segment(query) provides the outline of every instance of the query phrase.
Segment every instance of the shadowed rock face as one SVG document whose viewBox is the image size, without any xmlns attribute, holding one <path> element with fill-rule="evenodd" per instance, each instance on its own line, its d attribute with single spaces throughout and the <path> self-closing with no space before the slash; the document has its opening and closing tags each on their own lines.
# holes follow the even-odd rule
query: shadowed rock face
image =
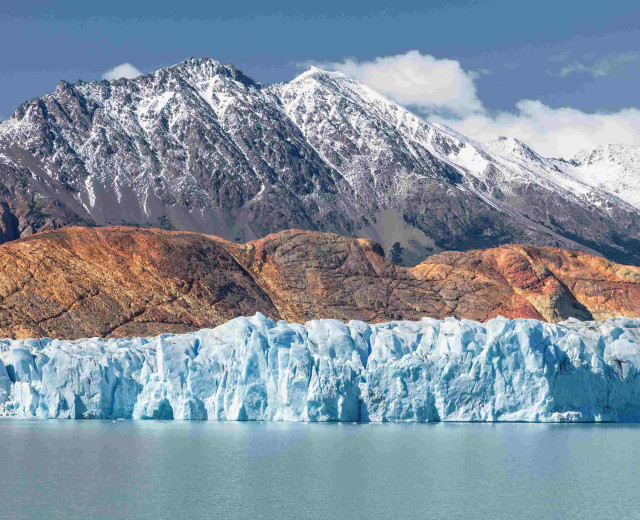
<svg viewBox="0 0 640 520">
<path fill-rule="evenodd" d="M 193 233 L 119 227 L 111 228 L 83 228 L 77 227 L 42 233 L 0 246 L 0 336 L 76 338 L 90 336 L 117 337 L 187 331 L 217 325 L 237 316 L 254 314 L 257 310 L 277 320 L 304 321 L 317 318 L 356 319 L 372 322 L 396 319 L 418 319 L 423 316 L 464 318 L 483 321 L 498 315 L 554 321 L 572 318 L 601 320 L 613 316 L 640 317 L 640 268 L 619 265 L 596 256 L 560 249 L 512 245 L 486 250 L 441 253 L 412 268 L 398 267 L 385 259 L 379 246 L 371 241 L 309 231 L 285 231 L 242 245 L 210 236 Z"/>
</svg>

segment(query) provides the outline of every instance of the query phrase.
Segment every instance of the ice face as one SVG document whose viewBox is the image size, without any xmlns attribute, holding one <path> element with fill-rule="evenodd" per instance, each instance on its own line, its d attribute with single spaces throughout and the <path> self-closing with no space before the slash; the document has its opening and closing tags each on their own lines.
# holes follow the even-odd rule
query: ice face
<svg viewBox="0 0 640 520">
<path fill-rule="evenodd" d="M 619 318 L 600 323 L 570 320 L 559 324 L 497 318 L 484 324 L 456 319 L 393 322 L 371 325 L 356 321 L 314 320 L 303 325 L 277 322 L 260 315 L 235 319 L 217 328 L 181 335 L 162 335 L 155 338 L 60 340 L 0 340 L 0 415 L 29 416 L 45 418 L 99 418 L 213 420 L 348 421 L 640 421 L 640 320 Z"/>
</svg>

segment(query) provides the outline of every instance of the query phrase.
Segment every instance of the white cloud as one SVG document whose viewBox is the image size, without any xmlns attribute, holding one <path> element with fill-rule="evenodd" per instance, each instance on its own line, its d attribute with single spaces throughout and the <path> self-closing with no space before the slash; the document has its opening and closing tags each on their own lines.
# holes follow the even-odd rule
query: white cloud
<svg viewBox="0 0 640 520">
<path fill-rule="evenodd" d="M 581 72 L 589 72 L 589 68 L 583 64 L 577 61 L 574 61 L 564 67 L 556 74 L 561 77 L 565 77 L 571 74 Z"/>
<path fill-rule="evenodd" d="M 626 64 L 635 62 L 640 60 L 640 53 L 621 53 L 617 54 L 612 54 L 599 59 L 588 65 L 586 65 L 578 61 L 574 61 L 565 66 L 559 71 L 558 75 L 564 77 L 576 73 L 586 73 L 590 74 L 594 77 L 599 77 L 614 74 L 621 70 Z"/>
<path fill-rule="evenodd" d="M 102 75 L 102 79 L 109 80 L 114 80 L 122 78 L 131 79 L 139 76 L 143 74 L 141 71 L 129 63 L 123 63 L 107 71 Z"/>
<path fill-rule="evenodd" d="M 500 112 L 495 115 L 484 113 L 461 119 L 449 119 L 443 122 L 468 136 L 480 141 L 492 140 L 502 135 L 516 138 L 526 143 L 543 156 L 571 158 L 580 150 L 594 148 L 601 145 L 615 143 L 640 145 L 640 109 L 630 108 L 610 113 L 587 113 L 574 108 L 552 108 L 537 100 L 521 100 L 516 105 L 516 110 L 512 112 Z"/>
<path fill-rule="evenodd" d="M 475 81 L 488 71 L 465 71 L 458 61 L 437 58 L 414 51 L 405 54 L 375 58 L 370 61 L 347 60 L 339 62 L 321 64 L 325 68 L 338 70 L 366 84 L 407 107 L 419 110 L 430 120 L 443 122 L 464 134 L 479 141 L 488 141 L 504 135 L 522 140 L 544 156 L 571 158 L 579 151 L 613 143 L 640 145 L 640 109 L 629 108 L 609 113 L 587 113 L 571 107 L 552 108 L 537 100 L 520 100 L 512 110 L 489 113 L 483 106 L 478 96 Z M 605 75 L 630 62 L 640 58 L 640 54 L 626 53 L 604 57 L 593 62 L 586 71 L 594 75 Z M 569 59 L 568 53 L 552 58 L 557 62 Z M 576 61 L 565 66 L 572 67 Z"/>
<path fill-rule="evenodd" d="M 570 56 L 570 53 L 565 52 L 560 54 L 549 57 L 549 60 L 553 62 L 563 62 L 567 60 Z"/>
<path fill-rule="evenodd" d="M 403 54 L 375 58 L 371 61 L 358 61 L 350 58 L 342 62 L 324 63 L 322 67 L 342 72 L 364 83 L 400 103 L 425 111 L 446 111 L 458 115 L 465 115 L 481 111 L 483 106 L 477 96 L 474 80 L 478 77 L 478 73 L 465 71 L 457 60 L 438 59 L 430 55 L 424 55 L 414 50 Z M 485 75 L 489 71 L 482 71 Z"/>
</svg>

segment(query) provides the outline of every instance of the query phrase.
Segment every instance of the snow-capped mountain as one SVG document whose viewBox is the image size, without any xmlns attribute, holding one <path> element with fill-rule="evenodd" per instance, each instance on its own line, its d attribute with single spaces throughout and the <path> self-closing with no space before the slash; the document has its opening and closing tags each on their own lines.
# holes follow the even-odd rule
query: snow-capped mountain
<svg viewBox="0 0 640 520">
<path fill-rule="evenodd" d="M 640 146 L 613 144 L 600 147 L 593 150 L 584 150 L 580 152 L 570 161 L 575 175 L 589 184 L 614 194 L 636 207 L 640 208 Z"/>
<path fill-rule="evenodd" d="M 286 228 L 312 229 L 373 238 L 388 252 L 399 242 L 405 263 L 415 264 L 429 254 L 445 249 L 471 249 L 513 242 L 563 246 L 597 252 L 620 262 L 640 263 L 640 210 L 582 174 L 578 165 L 541 157 L 521 142 L 507 138 L 482 145 L 442 125 L 431 124 L 364 85 L 338 73 L 313 68 L 288 83 L 262 86 L 235 68 L 209 59 L 190 59 L 182 63 L 132 80 L 69 83 L 61 82 L 55 92 L 21 105 L 11 118 L 0 124 L 0 223 L 4 240 L 71 223 L 159 226 L 212 233 L 232 240 L 249 240 Z"/>
</svg>

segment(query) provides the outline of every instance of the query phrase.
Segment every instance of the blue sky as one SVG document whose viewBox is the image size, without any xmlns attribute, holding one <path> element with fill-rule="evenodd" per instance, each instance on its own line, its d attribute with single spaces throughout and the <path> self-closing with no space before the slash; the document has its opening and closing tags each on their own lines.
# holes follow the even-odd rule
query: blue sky
<svg viewBox="0 0 640 520">
<path fill-rule="evenodd" d="M 262 83 L 289 80 L 301 71 L 301 64 L 313 62 L 339 67 L 346 62 L 361 68 L 345 68 L 363 75 L 362 65 L 376 63 L 376 58 L 405 56 L 409 52 L 459 64 L 460 73 L 469 77 L 484 117 L 491 117 L 491 124 L 501 115 L 522 114 L 521 100 L 533 100 L 552 110 L 569 107 L 582 113 L 614 114 L 624 109 L 637 108 L 640 79 L 640 3 L 632 2 L 519 1 L 395 2 L 394 8 L 376 0 L 355 3 L 327 1 L 310 3 L 274 1 L 222 3 L 184 0 L 170 3 L 122 1 L 97 2 L 59 1 L 4 2 L 0 10 L 0 47 L 3 51 L 0 67 L 0 116 L 7 118 L 20 103 L 53 90 L 59 80 L 98 80 L 107 70 L 127 61 L 145 74 L 192 56 L 206 56 L 233 63 Z M 420 112 L 429 109 L 392 89 L 386 93 Z M 636 137 L 622 136 L 633 143 Z"/>
</svg>

